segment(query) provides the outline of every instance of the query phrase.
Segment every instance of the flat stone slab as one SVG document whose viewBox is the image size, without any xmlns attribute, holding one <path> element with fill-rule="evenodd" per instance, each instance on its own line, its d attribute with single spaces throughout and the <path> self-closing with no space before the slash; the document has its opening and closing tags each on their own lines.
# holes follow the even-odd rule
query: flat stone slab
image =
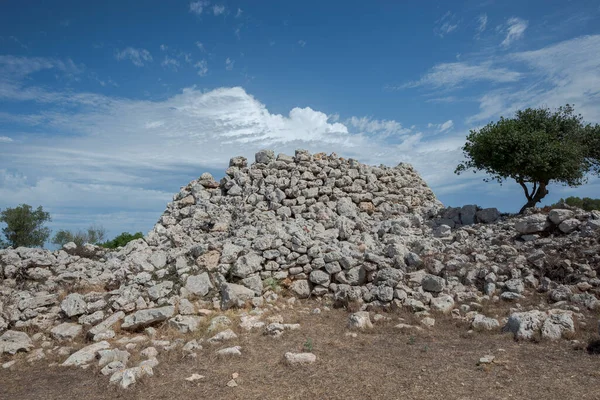
<svg viewBox="0 0 600 400">
<path fill-rule="evenodd" d="M 102 341 L 85 347 L 76 352 L 69 357 L 68 357 L 66 361 L 61 364 L 63 366 L 79 366 L 87 364 L 93 361 L 100 350 L 102 350 L 110 348 L 110 344 L 106 341 Z"/>
<path fill-rule="evenodd" d="M 129 330 L 135 330 L 149 326 L 156 323 L 164 321 L 173 316 L 175 311 L 175 306 L 166 306 L 164 307 L 150 309 L 140 310 L 130 315 L 126 316 L 121 327 L 122 329 Z"/>
</svg>

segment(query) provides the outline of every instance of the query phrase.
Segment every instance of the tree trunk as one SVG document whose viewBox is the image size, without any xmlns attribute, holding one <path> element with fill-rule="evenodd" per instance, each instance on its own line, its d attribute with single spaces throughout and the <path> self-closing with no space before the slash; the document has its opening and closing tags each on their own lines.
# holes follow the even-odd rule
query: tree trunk
<svg viewBox="0 0 600 400">
<path fill-rule="evenodd" d="M 532 194 L 530 195 L 524 182 L 520 181 L 521 186 L 524 188 L 525 194 L 528 200 L 526 204 L 523 206 L 519 212 L 519 214 L 523 214 L 526 209 L 533 207 L 543 199 L 548 193 L 547 186 L 548 182 L 539 182 L 539 187 L 537 182 L 534 183 Z"/>
</svg>

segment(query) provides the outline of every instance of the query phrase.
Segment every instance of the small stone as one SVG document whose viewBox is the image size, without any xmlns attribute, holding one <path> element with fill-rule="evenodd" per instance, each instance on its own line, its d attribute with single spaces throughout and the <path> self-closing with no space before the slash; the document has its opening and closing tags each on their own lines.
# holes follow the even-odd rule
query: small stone
<svg viewBox="0 0 600 400">
<path fill-rule="evenodd" d="M 204 375 L 200 375 L 195 373 L 190 376 L 184 379 L 187 381 L 192 382 L 197 380 L 204 379 L 205 377 Z"/>
<path fill-rule="evenodd" d="M 360 311 L 350 315 L 348 321 L 348 328 L 355 329 L 370 329 L 374 327 L 370 319 L 369 313 L 365 311 Z"/>
<path fill-rule="evenodd" d="M 217 334 L 209 339 L 208 340 L 209 343 L 218 343 L 220 342 L 232 340 L 237 338 L 238 337 L 231 329 L 227 329 L 227 330 L 221 332 Z"/>
<path fill-rule="evenodd" d="M 478 364 L 490 364 L 494 361 L 495 357 L 496 356 L 491 355 L 488 355 L 481 357 Z"/>
<path fill-rule="evenodd" d="M 311 364 L 316 361 L 316 355 L 309 353 L 296 353 L 286 352 L 285 355 L 286 362 L 291 365 L 302 365 Z"/>
<path fill-rule="evenodd" d="M 216 351 L 217 355 L 224 356 L 241 356 L 241 347 L 239 346 L 235 346 L 227 348 L 226 348 Z"/>
</svg>

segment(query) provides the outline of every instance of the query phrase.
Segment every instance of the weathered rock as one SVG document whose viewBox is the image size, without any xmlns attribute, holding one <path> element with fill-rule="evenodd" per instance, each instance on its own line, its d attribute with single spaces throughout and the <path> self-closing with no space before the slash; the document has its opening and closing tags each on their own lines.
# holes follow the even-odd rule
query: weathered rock
<svg viewBox="0 0 600 400">
<path fill-rule="evenodd" d="M 421 284 L 424 290 L 429 292 L 433 292 L 437 293 L 442 291 L 445 287 L 445 280 L 441 277 L 436 276 L 428 274 L 423 277 Z"/>
<path fill-rule="evenodd" d="M 87 305 L 82 295 L 78 293 L 72 293 L 67 296 L 61 303 L 61 309 L 69 318 L 80 315 L 85 314 L 87 310 Z"/>
<path fill-rule="evenodd" d="M 435 298 L 431 299 L 430 306 L 432 311 L 438 311 L 443 313 L 447 313 L 451 312 L 454 307 L 455 302 L 452 296 L 448 295 L 442 295 Z"/>
<path fill-rule="evenodd" d="M 316 360 L 316 356 L 312 353 L 296 353 L 288 352 L 284 355 L 286 362 L 290 365 L 302 365 L 313 364 Z"/>
<path fill-rule="evenodd" d="M 472 321 L 471 326 L 474 330 L 479 331 L 489 331 L 494 330 L 500 327 L 500 322 L 496 319 L 487 317 L 482 314 L 476 314 Z"/>
<path fill-rule="evenodd" d="M 129 330 L 135 330 L 143 328 L 159 322 L 162 322 L 173 316 L 175 310 L 174 306 L 159 307 L 161 308 L 147 309 L 138 311 L 131 315 L 126 316 L 121 326 L 122 329 Z"/>
<path fill-rule="evenodd" d="M 573 313 L 569 311 L 554 309 L 556 310 L 549 310 L 548 315 L 543 324 L 541 330 L 542 338 L 553 340 L 557 340 L 561 338 L 566 334 L 571 334 L 575 332 L 575 328 L 573 318 Z"/>
<path fill-rule="evenodd" d="M 243 286 L 231 283 L 224 283 L 221 287 L 221 308 L 224 310 L 234 307 L 243 307 L 247 301 L 251 300 L 255 295 L 254 291 Z"/>
<path fill-rule="evenodd" d="M 0 336 L 0 356 L 2 353 L 15 354 L 19 351 L 30 351 L 33 346 L 32 342 L 28 335 L 24 332 L 9 330 Z"/>
<path fill-rule="evenodd" d="M 352 329 L 369 329 L 373 328 L 372 322 L 371 322 L 369 313 L 365 311 L 360 311 L 362 312 L 357 312 L 350 315 L 348 319 L 348 327 Z"/>
<path fill-rule="evenodd" d="M 524 234 L 529 234 L 534 233 L 541 232 L 545 230 L 550 227 L 550 223 L 546 215 L 542 214 L 535 214 L 525 217 L 516 223 L 515 228 L 519 233 Z"/>
<path fill-rule="evenodd" d="M 100 323 L 92 328 L 88 331 L 88 335 L 92 337 L 108 330 L 112 328 L 114 325 L 125 317 L 125 313 L 122 311 L 118 311 L 110 316 Z"/>
<path fill-rule="evenodd" d="M 537 310 L 533 310 L 531 311 L 514 313 L 510 315 L 507 324 L 504 326 L 503 331 L 513 333 L 516 339 L 522 339 L 529 340 L 534 338 L 534 335 L 538 334 L 546 318 L 546 314 Z"/>
<path fill-rule="evenodd" d="M 61 341 L 68 340 L 72 340 L 81 334 L 83 328 L 81 325 L 74 323 L 63 323 L 51 329 L 51 334 L 54 339 Z"/>
<path fill-rule="evenodd" d="M 198 316 L 182 315 L 177 315 L 176 317 L 169 319 L 169 326 L 174 328 L 183 333 L 193 332 L 198 330 L 199 326 L 206 318 Z"/>
<path fill-rule="evenodd" d="M 189 276 L 187 279 L 185 287 L 191 294 L 202 297 L 206 296 L 213 287 L 212 283 L 207 272 L 205 272 L 199 275 Z"/>
<path fill-rule="evenodd" d="M 310 287 L 310 286 L 307 280 L 295 280 L 290 286 L 290 290 L 296 297 L 301 298 L 305 298 L 309 297 L 311 292 Z"/>
<path fill-rule="evenodd" d="M 65 366 L 79 366 L 87 364 L 93 361 L 100 350 L 102 350 L 110 348 L 110 344 L 106 341 L 102 341 L 85 347 L 76 352 L 69 357 L 60 365 Z"/>
<path fill-rule="evenodd" d="M 562 223 L 564 221 L 573 217 L 574 214 L 573 211 L 565 209 L 554 209 L 549 212 L 548 217 L 548 218 L 553 224 L 558 225 Z"/>
</svg>

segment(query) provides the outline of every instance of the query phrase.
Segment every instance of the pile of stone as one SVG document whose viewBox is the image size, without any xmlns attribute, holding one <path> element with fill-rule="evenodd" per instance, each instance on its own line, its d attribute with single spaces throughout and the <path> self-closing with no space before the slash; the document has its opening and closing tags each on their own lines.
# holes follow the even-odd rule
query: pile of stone
<svg viewBox="0 0 600 400">
<path fill-rule="evenodd" d="M 73 243 L 56 252 L 24 248 L 0 250 L 0 335 L 0 353 L 29 350 L 35 345 L 19 331 L 35 329 L 42 332 L 36 343 L 63 342 L 82 337 L 98 345 L 118 338 L 120 332 L 139 332 L 163 322 L 183 333 L 197 330 L 211 310 L 251 305 L 258 308 L 275 301 L 284 293 L 300 298 L 319 297 L 341 305 L 355 303 L 365 309 L 403 307 L 428 318 L 429 312 L 446 312 L 468 320 L 478 327 L 498 327 L 501 323 L 478 312 L 486 301 L 514 302 L 514 312 L 527 312 L 517 305 L 526 295 L 545 292 L 549 303 L 536 327 L 555 338 L 567 331 L 549 326 L 560 316 L 560 326 L 572 326 L 564 318 L 584 319 L 581 309 L 599 309 L 600 279 L 596 276 L 600 258 L 600 213 L 566 209 L 515 217 L 502 216 L 494 209 L 481 210 L 474 206 L 446 210 L 411 166 L 403 163 L 393 168 L 368 166 L 354 160 L 297 150 L 294 157 L 265 150 L 258 153 L 252 166 L 242 157 L 232 157 L 224 178 L 217 182 L 208 172 L 179 190 L 149 235 L 111 252 L 87 244 L 84 258 Z M 507 321 L 511 332 L 520 332 L 514 318 Z M 147 374 L 147 366 L 130 374 Z"/>
</svg>

